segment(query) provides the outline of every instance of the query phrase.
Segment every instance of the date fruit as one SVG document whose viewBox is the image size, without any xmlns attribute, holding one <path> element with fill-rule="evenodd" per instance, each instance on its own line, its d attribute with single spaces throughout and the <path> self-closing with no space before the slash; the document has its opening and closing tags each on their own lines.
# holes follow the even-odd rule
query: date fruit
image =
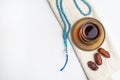
<svg viewBox="0 0 120 80">
<path fill-rule="evenodd" d="M 94 71 L 98 70 L 98 66 L 92 61 L 89 61 L 88 63 L 88 67 Z"/>
<path fill-rule="evenodd" d="M 110 58 L 110 56 L 109 52 L 102 48 L 100 48 L 99 47 L 98 52 L 104 56 L 104 57 L 109 58 Z"/>
<path fill-rule="evenodd" d="M 102 65 L 102 59 L 100 54 L 98 53 L 97 52 L 94 56 L 95 61 L 97 65 Z"/>
</svg>

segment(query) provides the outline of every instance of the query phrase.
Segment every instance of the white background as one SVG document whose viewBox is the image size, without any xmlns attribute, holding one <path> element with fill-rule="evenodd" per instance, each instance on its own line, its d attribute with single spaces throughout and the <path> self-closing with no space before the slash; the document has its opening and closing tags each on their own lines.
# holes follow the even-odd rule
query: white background
<svg viewBox="0 0 120 80">
<path fill-rule="evenodd" d="M 56 19 L 53 14 L 48 4 L 47 0 L 0 0 L 0 80 L 87 80 L 82 77 L 84 77 L 81 71 L 81 68 L 77 59 L 70 45 L 70 48 L 69 46 L 70 51 L 69 56 L 69 61 L 67 66 L 63 72 L 58 71 L 62 66 L 64 64 L 65 58 L 63 41 L 62 36 L 62 30 Z M 120 0 L 90 0 L 92 1 L 98 15 L 104 24 L 111 38 L 112 43 L 114 44 L 114 47 L 119 54 L 120 54 L 119 50 L 120 50 L 120 20 Z M 117 76 L 115 80 L 120 80 Z"/>
</svg>

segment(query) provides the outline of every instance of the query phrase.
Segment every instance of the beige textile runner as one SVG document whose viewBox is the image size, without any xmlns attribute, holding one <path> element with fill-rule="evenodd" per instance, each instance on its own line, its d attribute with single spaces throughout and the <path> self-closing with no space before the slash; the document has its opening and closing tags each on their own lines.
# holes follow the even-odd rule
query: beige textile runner
<svg viewBox="0 0 120 80">
<path fill-rule="evenodd" d="M 89 80 L 113 80 L 113 78 L 112 78 L 115 73 L 120 72 L 120 59 L 119 55 L 115 52 L 111 44 L 111 42 L 109 38 L 107 32 L 106 35 L 105 40 L 101 46 L 103 48 L 110 52 L 111 57 L 107 59 L 108 58 L 101 58 L 103 59 L 103 63 L 100 67 L 99 65 L 99 69 L 97 71 L 93 71 L 89 68 L 88 67 L 87 62 L 90 61 L 94 61 L 94 53 L 98 52 L 96 51 L 98 50 L 89 51 L 85 51 L 80 49 L 75 46 L 71 39 L 71 37 L 69 34 L 69 38 L 75 52 L 80 62 L 80 64 L 82 64 L 84 70 Z M 76 22 L 77 21 L 81 19 L 85 17 L 84 16 L 80 14 L 78 10 L 76 8 L 73 2 L 73 0 L 63 0 L 63 4 L 64 10 L 67 16 L 72 24 L 73 26 Z M 59 15 L 56 5 L 56 0 L 48 0 L 49 3 L 54 13 L 62 28 L 64 27 L 63 24 L 63 23 Z M 92 14 L 86 17 L 91 17 L 96 19 L 99 20 L 100 20 L 97 16 L 94 9 L 92 9 Z M 79 3 L 82 9 L 83 7 L 86 12 L 89 9 L 81 2 L 80 1 L 80 0 L 79 1 Z M 92 6 L 92 3 L 91 5 L 90 0 L 87 0 L 91 6 Z"/>
</svg>

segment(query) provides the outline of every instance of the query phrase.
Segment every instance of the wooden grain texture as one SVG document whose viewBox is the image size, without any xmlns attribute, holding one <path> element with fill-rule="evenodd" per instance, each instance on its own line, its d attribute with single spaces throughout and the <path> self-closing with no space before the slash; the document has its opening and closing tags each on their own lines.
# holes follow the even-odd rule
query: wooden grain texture
<svg viewBox="0 0 120 80">
<path fill-rule="evenodd" d="M 101 65 L 97 71 L 92 71 L 92 70 L 88 68 L 87 63 L 87 62 L 92 60 L 93 61 L 94 61 L 94 57 L 93 57 L 96 52 L 97 52 L 97 50 L 89 51 L 85 51 L 80 49 L 75 46 L 71 39 L 71 36 L 69 36 L 70 41 L 72 46 L 73 46 L 73 48 L 80 62 L 81 65 L 82 63 L 82 66 L 84 69 L 87 76 L 89 80 L 113 80 L 112 78 L 113 74 L 119 71 L 120 71 L 120 58 L 116 52 L 114 50 L 111 43 L 113 41 L 110 41 L 107 32 L 106 35 L 105 40 L 101 46 L 102 47 L 106 49 L 106 50 L 110 52 L 111 58 L 107 59 L 103 58 L 103 62 L 102 67 Z M 82 15 L 81 15 L 74 5 L 73 0 L 64 0 L 64 4 L 63 5 L 65 12 L 67 15 L 69 19 L 73 26 L 76 22 L 76 21 L 81 20 L 79 19 L 86 18 Z M 56 0 L 48 0 L 49 3 L 55 15 L 61 26 L 61 28 L 63 28 L 63 24 L 59 15 L 56 5 Z M 93 8 L 93 11 L 91 15 L 90 15 L 86 17 L 91 17 L 96 19 L 100 21 L 100 20 L 97 16 L 95 11 Z M 85 9 L 83 10 L 87 10 L 87 8 L 84 4 L 80 3 L 81 7 Z M 91 5 L 92 5 L 90 1 L 91 0 L 87 0 Z"/>
</svg>

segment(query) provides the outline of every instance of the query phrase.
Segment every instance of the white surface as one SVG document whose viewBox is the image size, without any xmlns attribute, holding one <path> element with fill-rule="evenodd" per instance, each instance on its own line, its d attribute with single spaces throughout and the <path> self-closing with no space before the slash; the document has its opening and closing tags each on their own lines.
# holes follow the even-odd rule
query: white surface
<svg viewBox="0 0 120 80">
<path fill-rule="evenodd" d="M 69 50 L 70 48 L 69 62 L 65 70 L 66 71 L 60 72 L 59 69 L 61 68 L 65 61 L 64 48 L 62 37 L 62 30 L 52 12 L 46 0 L 0 0 L 0 80 L 85 80 L 80 78 L 84 75 L 81 75 L 81 69 L 77 59 L 70 45 Z M 119 6 L 120 1 L 118 0 L 90 0 L 92 1 L 98 15 L 102 21 L 106 26 L 106 28 L 109 33 L 110 37 L 111 37 L 116 50 L 117 50 L 119 54 L 120 41 L 119 32 L 120 26 L 119 22 L 120 14 Z M 116 78 L 114 75 L 115 80 L 119 80 L 120 79 L 119 74 Z"/>
</svg>

